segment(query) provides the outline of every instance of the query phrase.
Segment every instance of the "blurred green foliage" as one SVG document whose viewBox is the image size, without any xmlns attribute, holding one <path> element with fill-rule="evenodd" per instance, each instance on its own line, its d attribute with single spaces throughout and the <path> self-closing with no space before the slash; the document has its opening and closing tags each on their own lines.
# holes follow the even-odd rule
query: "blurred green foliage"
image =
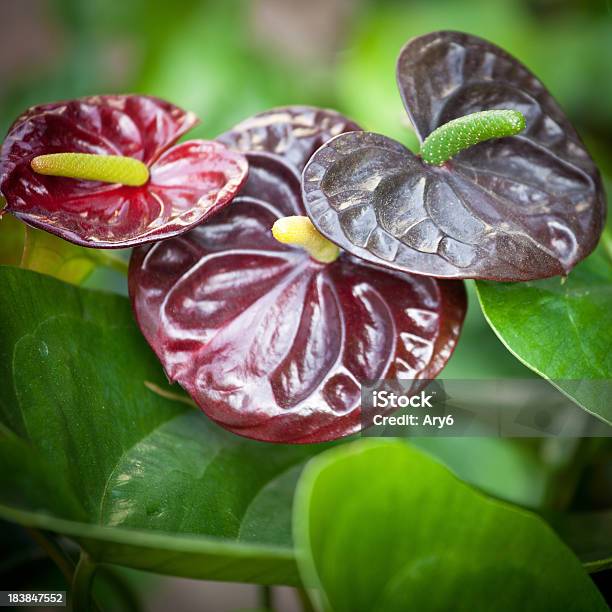
<svg viewBox="0 0 612 612">
<path fill-rule="evenodd" d="M 395 86 L 395 60 L 402 45 L 410 38 L 433 30 L 448 29 L 465 31 L 489 39 L 515 55 L 540 77 L 564 108 L 585 138 L 596 141 L 609 165 L 611 152 L 612 114 L 609 103 L 612 92 L 612 81 L 608 78 L 612 52 L 612 12 L 605 2 L 572 2 L 503 0 L 494 2 L 483 0 L 437 0 L 417 2 L 366 2 L 354 36 L 354 42 L 342 56 L 338 77 L 340 106 L 363 122 L 368 129 L 378 130 L 400 139 L 404 112 Z"/>
<path fill-rule="evenodd" d="M 545 82 L 601 158 L 602 164 L 612 172 L 612 80 L 608 78 L 612 54 L 612 8 L 606 0 L 578 1 L 540 0 L 363 0 L 350 2 L 334 41 L 336 56 L 305 61 L 275 44 L 282 31 L 307 30 L 295 38 L 295 46 L 318 43 L 309 21 L 301 19 L 302 27 L 291 22 L 291 10 L 285 10 L 274 23 L 259 27 L 265 2 L 244 0 L 133 0 L 124 3 L 101 0 L 51 0 L 32 4 L 61 41 L 53 51 L 51 61 L 37 62 L 8 76 L 0 92 L 0 129 L 4 130 L 24 107 L 40 102 L 110 91 L 139 92 L 162 96 L 197 113 L 204 120 L 196 136 L 214 136 L 242 118 L 275 105 L 303 103 L 336 107 L 369 128 L 412 143 L 395 83 L 395 60 L 402 45 L 411 37 L 438 29 L 459 29 L 489 38 L 520 58 Z M 331 12 L 339 0 L 313 4 L 312 10 Z M 296 0 L 285 0 L 297 6 Z"/>
</svg>

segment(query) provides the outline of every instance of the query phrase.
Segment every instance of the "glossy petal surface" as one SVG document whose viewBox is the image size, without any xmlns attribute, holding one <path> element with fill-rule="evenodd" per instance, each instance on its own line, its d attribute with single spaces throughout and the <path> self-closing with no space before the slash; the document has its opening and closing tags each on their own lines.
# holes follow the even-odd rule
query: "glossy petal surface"
<svg viewBox="0 0 612 612">
<path fill-rule="evenodd" d="M 398 82 L 406 109 L 421 141 L 440 125 L 467 114 L 492 109 L 520 110 L 526 117 L 527 129 L 517 136 L 483 142 L 460 153 L 442 167 L 430 166 L 394 140 L 372 133 L 340 135 L 316 152 L 304 173 L 303 188 L 307 212 L 322 233 L 343 248 L 364 259 L 396 269 L 440 277 L 489 279 L 508 281 L 527 280 L 565 274 L 592 251 L 598 239 L 605 215 L 605 198 L 598 170 L 571 124 L 546 89 L 522 64 L 495 45 L 470 35 L 453 32 L 437 32 L 411 40 L 400 53 L 397 72 Z"/>
<path fill-rule="evenodd" d="M 311 148 L 328 138 L 327 127 L 310 128 L 309 145 L 303 139 L 299 119 L 302 109 L 291 108 L 266 125 L 256 145 L 249 145 L 253 133 L 230 133 L 241 148 L 253 146 L 257 151 L 247 154 L 250 166 L 248 183 L 230 205 L 210 220 L 180 237 L 134 251 L 130 269 L 130 292 L 138 323 L 172 380 L 178 381 L 212 419 L 228 429 L 244 436 L 275 442 L 314 442 L 338 438 L 360 430 L 360 382 L 370 379 L 432 377 L 443 367 L 455 346 L 465 311 L 465 296 L 462 284 L 386 271 L 344 254 L 332 264 L 324 265 L 311 260 L 304 251 L 277 243 L 270 231 L 275 220 L 284 215 L 305 214 L 299 191 L 299 169 Z M 336 119 L 340 116 L 307 108 L 308 115 Z M 344 118 L 340 125 L 355 127 Z M 259 124 L 256 116 L 247 125 Z M 278 149 L 280 142 L 293 143 Z M 269 122 L 268 112 L 261 119 Z"/>
<path fill-rule="evenodd" d="M 278 107 L 256 115 L 243 121 L 216 139 L 230 147 L 244 152 L 270 154 L 281 157 L 283 161 L 300 174 L 312 153 L 330 139 L 342 133 L 362 129 L 356 124 L 336 111 L 305 106 Z"/>
<path fill-rule="evenodd" d="M 16 120 L 4 142 L 0 159 L 0 189 L 7 201 L 7 209 L 25 222 L 80 245 L 101 248 L 120 248 L 174 236 L 202 221 L 230 201 L 245 179 L 247 170 L 246 159 L 216 142 L 190 141 L 174 146 L 175 141 L 198 122 L 195 116 L 161 100 L 140 96 L 99 96 L 33 107 Z M 151 179 L 141 188 L 41 175 L 31 171 L 30 162 L 37 155 L 61 152 L 75 152 L 134 157 L 148 165 Z"/>
</svg>

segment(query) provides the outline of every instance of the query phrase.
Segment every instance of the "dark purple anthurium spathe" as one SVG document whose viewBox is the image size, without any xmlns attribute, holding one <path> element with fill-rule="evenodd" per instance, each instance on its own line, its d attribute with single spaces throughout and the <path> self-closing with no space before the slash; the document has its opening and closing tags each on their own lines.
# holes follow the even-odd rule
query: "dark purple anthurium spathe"
<svg viewBox="0 0 612 612">
<path fill-rule="evenodd" d="M 429 165 L 399 143 L 381 135 L 365 132 L 343 134 L 331 140 L 314 154 L 303 174 L 303 194 L 307 213 L 319 231 L 327 238 L 355 256 L 393 269 L 438 277 L 520 281 L 566 274 L 595 248 L 605 220 L 605 197 L 599 173 L 574 128 L 541 82 L 511 55 L 483 39 L 456 32 L 435 32 L 412 40 L 402 49 L 397 66 L 397 79 L 407 113 L 421 142 L 436 129 L 449 121 L 473 113 L 498 109 L 520 111 L 526 119 L 526 129 L 516 135 L 475 144 L 440 166 Z"/>
<path fill-rule="evenodd" d="M 0 157 L 0 191 L 6 200 L 6 210 L 30 225 L 48 231 L 76 244 L 97 248 L 123 248 L 177 235 L 200 223 L 229 202 L 246 179 L 247 163 L 243 156 L 216 142 L 196 140 L 175 144 L 177 140 L 199 122 L 194 115 L 162 100 L 146 96 L 125 95 L 91 97 L 37 106 L 28 110 L 14 122 L 2 146 Z M 120 156 L 140 160 L 148 169 L 149 177 L 145 184 L 138 186 L 39 174 L 31 168 L 32 160 L 39 156 L 59 153 L 82 153 L 103 156 Z"/>
<path fill-rule="evenodd" d="M 377 378 L 433 378 L 447 362 L 456 344 L 467 305 L 463 284 L 389 271 L 345 254 L 327 265 L 312 259 L 304 250 L 276 242 L 270 231 L 280 217 L 305 214 L 300 194 L 300 174 L 308 157 L 333 135 L 360 128 L 337 113 L 303 106 L 267 111 L 242 123 L 218 140 L 242 151 L 249 160 L 249 180 L 232 204 L 183 236 L 136 249 L 130 262 L 129 289 L 137 321 L 172 381 L 178 381 L 211 419 L 239 435 L 266 441 L 292 443 L 320 442 L 352 434 L 360 429 L 360 383 Z"/>
</svg>

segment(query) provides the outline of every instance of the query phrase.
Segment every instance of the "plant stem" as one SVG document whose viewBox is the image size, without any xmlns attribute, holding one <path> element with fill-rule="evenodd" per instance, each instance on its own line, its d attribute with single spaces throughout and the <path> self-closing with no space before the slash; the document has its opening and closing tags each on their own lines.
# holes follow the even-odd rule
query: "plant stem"
<svg viewBox="0 0 612 612">
<path fill-rule="evenodd" d="M 304 588 L 298 587 L 296 590 L 301 606 L 303 612 L 315 612 L 315 609 L 306 590 Z"/>
<path fill-rule="evenodd" d="M 66 580 L 69 585 L 73 581 L 74 565 L 54 539 L 42 531 L 33 528 L 25 527 L 25 529 L 36 543 L 43 549 L 56 565 Z"/>
<path fill-rule="evenodd" d="M 566 511 L 571 505 L 585 470 L 601 448 L 603 438 L 581 438 L 574 441 L 574 448 L 568 448 L 568 457 L 553 472 L 549 480 L 544 502 L 544 507 L 556 511 Z"/>
<path fill-rule="evenodd" d="M 92 596 L 91 592 L 93 584 L 93 580 L 97 566 L 85 551 L 82 551 L 74 573 L 70 595 L 70 612 L 90 612 L 92 609 Z"/>
<path fill-rule="evenodd" d="M 258 588 L 259 600 L 259 607 L 265 610 L 272 611 L 274 610 L 273 593 L 272 587 L 268 585 L 263 585 Z"/>
<path fill-rule="evenodd" d="M 112 269 L 127 277 L 129 267 L 129 263 L 121 258 L 111 254 L 106 250 L 99 249 L 97 250 L 91 250 L 91 253 L 88 253 L 89 257 L 95 262 L 102 266 Z"/>
<path fill-rule="evenodd" d="M 183 403 L 195 409 L 199 410 L 199 406 L 192 400 L 188 397 L 183 394 L 178 393 L 174 393 L 170 391 L 163 389 L 155 383 L 148 381 L 144 381 L 144 386 L 151 391 L 156 394 L 167 399 L 174 401 Z"/>
<path fill-rule="evenodd" d="M 110 586 L 123 603 L 126 610 L 133 612 L 140 612 L 142 609 L 138 598 L 132 587 L 123 577 L 110 567 L 101 565 L 99 569 L 100 577 L 104 579 L 104 582 Z"/>
<path fill-rule="evenodd" d="M 606 226 L 602 234 L 601 239 L 601 244 L 607 257 L 610 262 L 612 262 L 612 226 Z"/>
<path fill-rule="evenodd" d="M 69 586 L 74 583 L 76 569 L 73 561 L 64 551 L 52 535 L 37 529 L 23 526 L 24 528 L 39 546 L 46 552 L 48 556 L 56 565 L 64 577 Z M 99 610 L 98 606 L 94 604 L 91 609 L 95 612 Z"/>
<path fill-rule="evenodd" d="M 24 225 L 24 237 L 23 248 L 20 263 L 20 267 L 27 268 L 27 263 L 29 259 L 32 246 L 32 235 L 28 225 Z"/>
</svg>

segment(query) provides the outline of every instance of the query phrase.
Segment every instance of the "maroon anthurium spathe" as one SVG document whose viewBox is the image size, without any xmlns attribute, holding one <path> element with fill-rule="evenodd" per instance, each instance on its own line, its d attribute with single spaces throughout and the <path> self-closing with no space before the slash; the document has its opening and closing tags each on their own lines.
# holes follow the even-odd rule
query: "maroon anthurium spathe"
<svg viewBox="0 0 612 612">
<path fill-rule="evenodd" d="M 212 420 L 240 435 L 266 441 L 294 443 L 320 442 L 348 435 L 360 430 L 360 387 L 363 382 L 379 378 L 399 379 L 432 378 L 442 369 L 456 345 L 466 306 L 463 284 L 384 270 L 346 254 L 327 264 L 313 260 L 304 250 L 276 242 L 270 230 L 278 218 L 305 214 L 300 194 L 300 173 L 310 154 L 332 136 L 359 128 L 336 112 L 295 106 L 256 115 L 219 139 L 245 152 L 250 168 L 246 185 L 232 203 L 213 218 L 179 237 L 135 250 L 130 265 L 129 290 L 138 323 L 171 379 L 180 383 Z"/>
<path fill-rule="evenodd" d="M 247 163 L 244 157 L 217 142 L 194 140 L 176 144 L 177 140 L 198 122 L 196 116 L 167 102 L 152 97 L 111 95 L 91 97 L 37 106 L 28 110 L 14 122 L 2 146 L 0 157 L 0 192 L 6 200 L 6 210 L 30 225 L 50 232 L 79 245 L 100 248 L 121 248 L 175 236 L 202 222 L 230 201 L 246 179 Z M 138 186 L 39 174 L 32 169 L 32 160 L 39 156 L 58 153 L 81 153 L 134 158 L 147 165 L 149 177 L 145 184 Z"/>
</svg>

